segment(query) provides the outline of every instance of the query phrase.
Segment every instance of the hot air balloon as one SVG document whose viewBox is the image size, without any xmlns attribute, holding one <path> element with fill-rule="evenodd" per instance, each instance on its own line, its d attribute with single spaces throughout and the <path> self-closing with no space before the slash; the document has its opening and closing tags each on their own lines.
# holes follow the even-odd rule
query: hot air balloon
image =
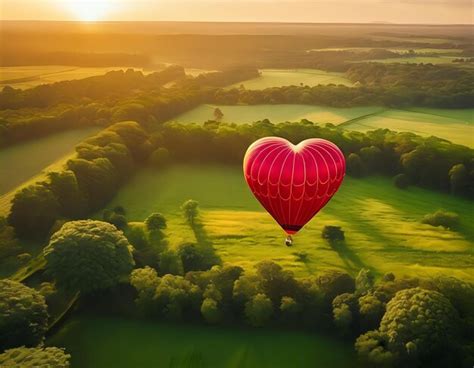
<svg viewBox="0 0 474 368">
<path fill-rule="evenodd" d="M 283 229 L 287 233 L 286 246 L 292 246 L 292 235 L 296 233 L 324 207 L 336 192 L 342 183 L 345 173 L 345 159 L 340 149 L 332 142 L 318 138 L 308 139 L 298 144 L 294 145 L 285 139 L 277 137 L 265 137 L 256 141 L 248 148 L 244 158 L 243 167 L 246 182 L 257 199 Z"/>
</svg>

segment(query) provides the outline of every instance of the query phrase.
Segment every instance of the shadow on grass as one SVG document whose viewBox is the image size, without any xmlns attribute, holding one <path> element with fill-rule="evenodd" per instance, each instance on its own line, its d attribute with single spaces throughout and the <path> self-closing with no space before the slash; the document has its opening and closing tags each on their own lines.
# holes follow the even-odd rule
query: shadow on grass
<svg viewBox="0 0 474 368">
<path fill-rule="evenodd" d="M 197 243 L 198 247 L 202 250 L 206 258 L 212 265 L 221 264 L 222 262 L 220 258 L 217 254 L 214 247 L 204 226 L 199 219 L 195 219 L 192 223 L 189 224 L 194 233 Z"/>
<path fill-rule="evenodd" d="M 357 254 L 349 247 L 347 245 L 345 241 L 335 241 L 331 242 L 328 242 L 332 250 L 336 252 L 343 262 L 348 270 L 355 273 L 359 271 L 360 269 L 365 268 L 370 270 L 375 273 L 378 273 L 373 267 L 369 266 L 363 262 Z"/>
</svg>

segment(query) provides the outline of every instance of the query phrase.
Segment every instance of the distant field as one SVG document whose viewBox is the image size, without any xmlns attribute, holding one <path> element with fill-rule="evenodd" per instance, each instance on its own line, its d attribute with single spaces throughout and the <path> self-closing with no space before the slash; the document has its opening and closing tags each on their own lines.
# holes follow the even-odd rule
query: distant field
<svg viewBox="0 0 474 368">
<path fill-rule="evenodd" d="M 452 61 L 458 57 L 454 56 L 448 56 L 440 55 L 438 56 L 426 56 L 404 57 L 397 58 L 379 59 L 375 59 L 367 60 L 367 62 L 389 63 L 414 64 L 421 64 L 419 63 L 428 64 L 428 63 L 435 64 L 441 64 L 452 63 Z"/>
<path fill-rule="evenodd" d="M 351 81 L 344 77 L 343 73 L 329 72 L 312 69 L 264 69 L 260 71 L 262 76 L 246 81 L 237 83 L 228 87 L 230 88 L 234 87 L 237 88 L 243 85 L 246 89 L 255 90 L 276 87 L 295 85 L 295 86 L 304 85 L 312 86 L 333 84 L 338 85 L 340 84 L 348 86 L 354 86 Z"/>
<path fill-rule="evenodd" d="M 369 51 L 375 49 L 379 49 L 386 50 L 397 53 L 406 53 L 410 50 L 414 51 L 418 54 L 446 54 L 451 55 L 451 54 L 455 55 L 460 53 L 464 50 L 460 49 L 453 49 L 431 48 L 412 48 L 406 47 L 394 48 L 372 47 L 350 47 L 346 48 L 330 48 L 314 49 L 308 50 L 309 52 L 314 51 L 341 51 L 364 52 Z"/>
<path fill-rule="evenodd" d="M 85 67 L 63 66 L 48 66 L 34 66 L 0 67 L 0 89 L 4 86 L 9 85 L 18 89 L 25 89 L 34 87 L 39 85 L 52 83 L 67 80 L 73 80 L 82 79 L 94 76 L 102 75 L 110 71 L 117 70 L 126 70 L 130 67 Z M 141 68 L 132 68 L 146 73 L 150 73 L 154 71 L 150 70 L 144 70 Z"/>
<path fill-rule="evenodd" d="M 474 147 L 474 109 L 452 110 L 417 108 L 409 111 L 393 109 L 381 112 L 377 114 L 350 122 L 343 126 L 349 130 L 354 130 L 363 132 L 380 128 L 387 128 L 396 131 L 406 131 L 415 133 L 424 136 L 435 136 L 443 138 L 459 144 Z"/>
<path fill-rule="evenodd" d="M 362 267 L 372 268 L 378 275 L 392 271 L 396 273 L 423 276 L 438 274 L 447 274 L 474 281 L 474 262 L 472 249 L 474 238 L 474 216 L 471 202 L 415 187 L 404 191 L 395 188 L 389 179 L 375 177 L 358 180 L 346 177 L 340 191 L 324 210 L 304 229 L 295 238 L 295 245 L 292 249 L 284 246 L 284 233 L 268 214 L 263 211 L 246 186 L 240 167 L 178 165 L 165 170 L 142 169 L 121 191 L 109 206 L 122 205 L 126 208 L 129 220 L 138 221 L 145 219 L 152 212 L 163 212 L 170 222 L 167 233 L 173 246 L 184 240 L 193 242 L 194 235 L 182 218 L 179 207 L 184 201 L 191 198 L 199 201 L 206 239 L 212 243 L 225 262 L 235 263 L 247 268 L 261 260 L 269 258 L 292 270 L 299 276 L 317 273 L 326 269 L 340 269 L 354 273 Z M 462 220 L 460 231 L 456 232 L 421 224 L 419 220 L 426 214 L 440 208 L 457 212 Z M 323 225 L 341 225 L 346 233 L 346 245 L 334 250 L 320 238 Z"/>
<path fill-rule="evenodd" d="M 214 111 L 216 107 L 220 108 L 224 115 L 222 122 L 241 124 L 267 119 L 274 123 L 289 121 L 294 122 L 303 119 L 307 119 L 314 122 L 339 124 L 351 119 L 383 110 L 381 107 L 366 107 L 336 108 L 308 105 L 287 104 L 273 105 L 252 105 L 248 106 L 238 105 L 210 105 L 206 104 L 180 115 L 172 120 L 182 123 L 202 123 L 209 120 L 214 120 Z"/>
<path fill-rule="evenodd" d="M 398 36 L 386 36 L 378 35 L 376 36 L 372 36 L 371 38 L 375 40 L 382 40 L 391 41 L 404 42 L 423 43 L 438 44 L 447 43 L 452 43 L 455 41 L 448 39 L 439 38 L 421 37 L 403 37 L 402 35 Z"/>
<path fill-rule="evenodd" d="M 39 138 L 35 140 L 17 144 L 0 150 L 0 195 L 1 195 L 41 172 L 42 169 L 74 150 L 74 146 L 79 143 L 85 138 L 95 133 L 101 129 L 93 127 L 77 130 L 67 131 L 58 133 L 45 137 Z"/>
<path fill-rule="evenodd" d="M 202 325 L 179 324 L 110 318 L 90 317 L 84 316 L 71 319 L 51 338 L 47 340 L 47 345 L 65 347 L 67 352 L 72 355 L 72 367 L 102 368 L 107 367 L 121 368 L 136 367 L 176 368 L 181 367 L 232 368 L 292 367 L 296 368 L 319 367 L 343 368 L 348 367 L 358 367 L 351 345 L 339 342 L 325 336 L 301 332 L 248 329 L 236 327 L 214 327 Z"/>
</svg>

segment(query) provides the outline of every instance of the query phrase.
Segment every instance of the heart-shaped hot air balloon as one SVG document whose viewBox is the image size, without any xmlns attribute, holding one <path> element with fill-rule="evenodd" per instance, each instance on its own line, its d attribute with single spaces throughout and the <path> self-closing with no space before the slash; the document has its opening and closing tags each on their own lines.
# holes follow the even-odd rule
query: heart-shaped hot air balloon
<svg viewBox="0 0 474 368">
<path fill-rule="evenodd" d="M 303 141 L 296 146 L 284 139 L 277 137 L 265 137 L 254 142 L 248 149 L 245 155 L 243 166 L 246 181 L 254 195 L 263 206 L 281 226 L 289 236 L 287 245 L 291 245 L 291 235 L 297 232 L 315 215 L 325 206 L 341 185 L 345 174 L 345 159 L 339 148 L 333 143 L 323 139 L 314 138 Z"/>
</svg>

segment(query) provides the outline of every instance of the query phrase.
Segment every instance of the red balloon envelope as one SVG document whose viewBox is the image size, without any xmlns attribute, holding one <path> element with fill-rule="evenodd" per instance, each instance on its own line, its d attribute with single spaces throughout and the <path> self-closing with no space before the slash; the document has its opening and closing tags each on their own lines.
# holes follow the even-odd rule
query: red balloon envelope
<svg viewBox="0 0 474 368">
<path fill-rule="evenodd" d="M 257 140 L 249 147 L 245 155 L 243 165 L 245 178 L 254 195 L 264 207 L 288 234 L 293 234 L 297 232 L 315 215 L 325 206 L 341 185 L 345 172 L 345 159 L 339 148 L 333 143 L 323 139 L 309 139 L 295 145 L 282 138 L 276 137 L 268 137 Z"/>
</svg>

